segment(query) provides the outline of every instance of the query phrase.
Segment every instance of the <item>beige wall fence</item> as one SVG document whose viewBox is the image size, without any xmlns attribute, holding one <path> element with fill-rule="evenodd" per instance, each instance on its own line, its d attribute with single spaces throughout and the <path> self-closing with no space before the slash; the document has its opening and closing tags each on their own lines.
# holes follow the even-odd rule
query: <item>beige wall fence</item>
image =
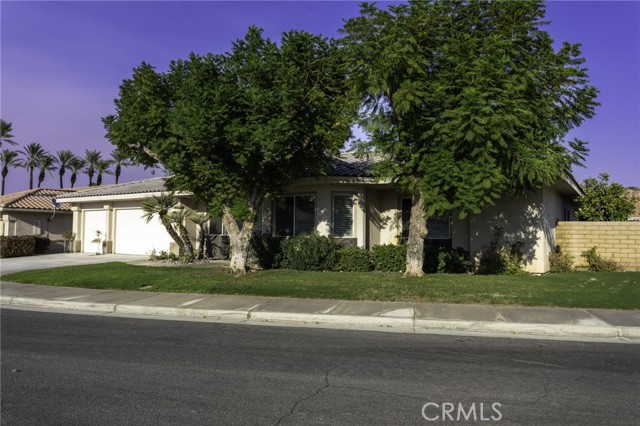
<svg viewBox="0 0 640 426">
<path fill-rule="evenodd" d="M 576 265 L 584 265 L 584 259 L 580 254 L 594 246 L 598 247 L 597 251 L 604 258 L 612 258 L 621 264 L 625 271 L 640 271 L 640 222 L 629 221 L 625 222 L 559 222 L 555 230 L 556 244 L 560 247 L 562 252 L 573 256 Z"/>
</svg>

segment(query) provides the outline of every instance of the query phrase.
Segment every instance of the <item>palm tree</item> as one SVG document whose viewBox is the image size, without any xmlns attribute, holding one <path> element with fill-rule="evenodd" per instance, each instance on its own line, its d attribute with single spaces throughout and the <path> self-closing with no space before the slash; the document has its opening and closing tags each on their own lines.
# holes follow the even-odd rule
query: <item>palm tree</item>
<svg viewBox="0 0 640 426">
<path fill-rule="evenodd" d="M 74 188 L 75 183 L 77 178 L 77 174 L 84 169 L 86 163 L 84 159 L 74 156 L 70 162 L 68 167 L 71 173 L 70 180 L 71 188 Z"/>
<path fill-rule="evenodd" d="M 60 150 L 62 151 L 57 151 L 55 160 L 58 165 L 58 169 L 60 189 L 64 188 L 63 187 L 63 177 L 65 173 L 67 168 L 69 168 L 72 161 L 75 157 L 75 155 L 72 151 L 68 150 Z"/>
<path fill-rule="evenodd" d="M 30 178 L 29 183 L 29 189 L 33 189 L 33 174 L 34 170 L 38 165 L 41 157 L 47 155 L 47 153 L 39 143 L 33 142 L 24 147 L 20 152 L 24 157 L 21 161 L 21 166 L 28 169 Z"/>
<path fill-rule="evenodd" d="M 85 170 L 89 178 L 89 186 L 93 186 L 93 180 L 98 162 L 102 160 L 101 152 L 97 150 L 85 150 Z"/>
<path fill-rule="evenodd" d="M 109 168 L 112 164 L 112 160 L 100 160 L 96 163 L 95 170 L 97 174 L 96 185 L 99 186 L 102 184 L 103 174 L 112 174 L 114 173 L 109 170 Z"/>
<path fill-rule="evenodd" d="M 206 237 L 207 231 L 206 226 L 210 220 L 210 217 L 208 213 L 196 213 L 190 217 L 190 220 L 197 225 L 199 229 L 198 238 L 198 244 L 199 242 L 198 251 L 195 257 L 199 260 L 203 258 L 205 253 Z"/>
<path fill-rule="evenodd" d="M 115 164 L 115 183 L 118 184 L 121 173 L 122 167 L 126 167 L 132 164 L 127 155 L 120 149 L 117 148 L 111 151 L 112 164 Z"/>
<path fill-rule="evenodd" d="M 193 213 L 192 211 L 186 208 L 181 208 L 172 211 L 167 217 L 169 222 L 177 229 L 181 239 L 184 243 L 185 251 L 184 255 L 193 255 L 194 251 L 189 235 L 184 223 Z"/>
<path fill-rule="evenodd" d="M 1 175 L 2 179 L 1 195 L 5 195 L 5 180 L 8 173 L 10 167 L 16 168 L 20 166 L 20 161 L 18 157 L 18 152 L 6 149 L 3 149 L 0 155 L 0 163 L 2 167 Z"/>
<path fill-rule="evenodd" d="M 12 130 L 12 123 L 6 121 L 0 118 L 0 148 L 3 143 L 7 143 L 11 145 L 17 145 L 17 143 L 11 139 L 15 136 L 11 134 Z"/>
<path fill-rule="evenodd" d="M 57 169 L 55 165 L 55 158 L 48 154 L 45 154 L 39 158 L 38 163 L 39 173 L 38 178 L 38 182 L 37 187 L 39 188 L 44 180 L 48 171 L 51 176 L 53 176 L 52 172 Z"/>
<path fill-rule="evenodd" d="M 161 195 L 149 197 L 144 200 L 141 205 L 145 214 L 142 216 L 146 221 L 147 223 L 151 221 L 153 217 L 157 216 L 171 237 L 178 246 L 180 256 L 184 255 L 185 251 L 185 245 L 181 238 L 173 227 L 169 216 L 170 210 L 176 206 L 178 202 L 178 200 L 173 193 L 162 193 Z"/>
</svg>

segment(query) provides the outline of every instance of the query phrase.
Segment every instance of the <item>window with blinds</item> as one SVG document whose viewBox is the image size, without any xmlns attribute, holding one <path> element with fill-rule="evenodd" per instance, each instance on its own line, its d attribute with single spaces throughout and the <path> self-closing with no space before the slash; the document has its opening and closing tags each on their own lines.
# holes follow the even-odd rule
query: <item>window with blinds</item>
<svg viewBox="0 0 640 426">
<path fill-rule="evenodd" d="M 335 194 L 333 197 L 333 236 L 340 238 L 346 238 L 353 237 L 354 213 L 353 215 L 354 204 L 353 195 L 349 194 Z"/>
<path fill-rule="evenodd" d="M 313 232 L 315 228 L 315 196 L 311 195 L 298 195 L 294 196 L 278 197 L 275 202 L 275 231 L 277 236 L 293 236 L 303 234 L 309 234 Z"/>
</svg>

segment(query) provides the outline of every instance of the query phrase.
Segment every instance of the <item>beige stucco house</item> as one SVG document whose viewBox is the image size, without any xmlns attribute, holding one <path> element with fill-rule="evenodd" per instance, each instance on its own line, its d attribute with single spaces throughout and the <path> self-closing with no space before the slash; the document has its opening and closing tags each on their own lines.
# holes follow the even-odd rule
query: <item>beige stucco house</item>
<svg viewBox="0 0 640 426">
<path fill-rule="evenodd" d="M 36 235 L 47 236 L 51 241 L 48 252 L 53 253 L 64 251 L 64 240 L 61 234 L 72 229 L 73 221 L 70 204 L 62 204 L 56 207 L 51 200 L 74 193 L 78 189 L 50 189 L 38 188 L 5 195 L 0 197 L 0 235 L 6 236 L 29 235 Z"/>
<path fill-rule="evenodd" d="M 407 236 L 410 201 L 390 183 L 375 179 L 369 170 L 369 164 L 348 155 L 343 155 L 334 161 L 333 173 L 324 177 L 305 177 L 285 189 L 282 196 L 262 203 L 257 232 L 288 236 L 316 231 L 321 235 L 332 235 L 343 242 L 367 248 L 382 244 L 399 244 Z M 428 219 L 428 242 L 453 247 L 462 247 L 476 257 L 489 245 L 496 226 L 501 228 L 506 242 L 521 242 L 527 270 L 533 273 L 543 273 L 549 270 L 548 256 L 555 248 L 554 230 L 558 221 L 572 220 L 575 209 L 574 199 L 581 194 L 580 188 L 573 178 L 569 178 L 520 197 L 510 196 L 502 199 L 479 214 L 460 219 L 457 215 Z M 170 250 L 172 240 L 157 219 L 146 224 L 140 204 L 147 197 L 160 194 L 164 189 L 165 178 L 154 178 L 141 181 L 100 187 L 66 195 L 58 200 L 70 204 L 73 215 L 73 228 L 78 236 L 76 250 L 90 252 L 96 249 L 91 243 L 99 229 L 105 237 L 107 252 L 145 254 L 154 250 Z M 203 209 L 194 203 L 188 194 L 178 194 L 182 205 L 197 211 Z M 210 233 L 225 234 L 220 220 L 211 220 Z M 195 224 L 186 223 L 191 235 L 196 236 Z"/>
</svg>

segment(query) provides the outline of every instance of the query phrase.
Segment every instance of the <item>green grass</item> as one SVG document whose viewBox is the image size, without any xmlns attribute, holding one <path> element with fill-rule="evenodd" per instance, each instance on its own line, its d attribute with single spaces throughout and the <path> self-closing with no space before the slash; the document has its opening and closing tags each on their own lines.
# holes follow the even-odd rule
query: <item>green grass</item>
<svg viewBox="0 0 640 426">
<path fill-rule="evenodd" d="M 159 292 L 180 292 L 216 294 L 230 294 L 330 299 L 403 301 L 450 303 L 512 304 L 535 306 L 628 309 L 640 309 L 640 272 L 612 273 L 577 272 L 566 274 L 550 274 L 542 276 L 494 276 L 439 274 L 427 275 L 421 278 L 405 278 L 395 273 L 376 273 L 312 272 L 277 270 L 255 272 L 242 276 L 234 276 L 219 268 L 165 267 L 139 266 L 113 262 L 104 264 L 66 267 L 17 273 L 3 276 L 3 281 L 101 289 L 136 290 Z"/>
</svg>

